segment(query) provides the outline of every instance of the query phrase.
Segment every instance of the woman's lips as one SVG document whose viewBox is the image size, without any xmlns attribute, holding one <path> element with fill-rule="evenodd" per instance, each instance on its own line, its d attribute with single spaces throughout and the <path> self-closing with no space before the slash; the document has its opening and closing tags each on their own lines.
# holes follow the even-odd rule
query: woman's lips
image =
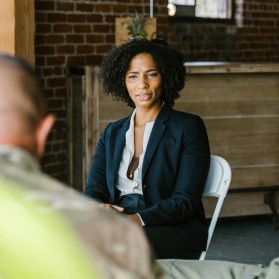
<svg viewBox="0 0 279 279">
<path fill-rule="evenodd" d="M 143 101 L 147 101 L 147 100 L 151 99 L 152 95 L 153 94 L 137 94 L 136 96 L 139 100 Z"/>
</svg>

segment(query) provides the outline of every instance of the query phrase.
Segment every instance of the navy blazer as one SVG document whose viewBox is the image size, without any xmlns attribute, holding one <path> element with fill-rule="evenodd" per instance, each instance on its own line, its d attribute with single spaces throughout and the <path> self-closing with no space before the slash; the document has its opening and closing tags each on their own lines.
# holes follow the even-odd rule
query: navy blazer
<svg viewBox="0 0 279 279">
<path fill-rule="evenodd" d="M 207 226 L 203 206 L 201 200 L 208 172 L 210 161 L 210 151 L 206 129 L 202 120 L 199 116 L 174 110 L 168 106 L 164 104 L 156 119 L 149 140 L 143 161 L 142 178 L 143 192 L 146 208 L 138 212 L 146 226 L 169 226 L 177 237 L 185 247 L 197 250 L 205 250 L 207 239 Z M 86 195 L 105 203 L 117 204 L 119 195 L 118 191 L 115 186 L 119 167 L 125 143 L 125 135 L 130 123 L 130 116 L 110 124 L 106 128 L 100 138 L 89 174 L 85 192 Z"/>
</svg>

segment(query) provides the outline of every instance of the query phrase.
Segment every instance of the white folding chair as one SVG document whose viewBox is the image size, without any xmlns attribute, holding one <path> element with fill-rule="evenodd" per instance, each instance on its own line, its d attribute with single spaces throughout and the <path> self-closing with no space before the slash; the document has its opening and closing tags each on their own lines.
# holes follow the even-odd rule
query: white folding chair
<svg viewBox="0 0 279 279">
<path fill-rule="evenodd" d="M 231 180 L 231 170 L 230 166 L 226 160 L 219 156 L 211 155 L 210 167 L 203 195 L 203 197 L 217 197 L 218 199 L 212 218 L 210 224 L 208 232 L 208 237 L 206 250 L 202 252 L 199 259 L 200 261 L 204 260 L 215 228 L 221 209 L 222 205 L 227 193 Z"/>
</svg>

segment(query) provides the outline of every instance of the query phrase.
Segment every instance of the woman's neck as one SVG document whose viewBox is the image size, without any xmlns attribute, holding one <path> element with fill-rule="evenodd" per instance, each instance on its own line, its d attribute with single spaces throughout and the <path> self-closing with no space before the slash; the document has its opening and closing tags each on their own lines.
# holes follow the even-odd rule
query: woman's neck
<svg viewBox="0 0 279 279">
<path fill-rule="evenodd" d="M 162 106 L 158 106 L 152 109 L 138 108 L 137 108 L 134 121 L 136 127 L 142 126 L 149 122 L 155 121 L 156 118 L 160 111 L 161 107 Z"/>
</svg>

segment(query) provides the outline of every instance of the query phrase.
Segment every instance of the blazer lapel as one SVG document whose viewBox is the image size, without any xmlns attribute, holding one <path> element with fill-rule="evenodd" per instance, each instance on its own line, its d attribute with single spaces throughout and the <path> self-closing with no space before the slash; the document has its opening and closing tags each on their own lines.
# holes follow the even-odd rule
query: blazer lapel
<svg viewBox="0 0 279 279">
<path fill-rule="evenodd" d="M 143 180 L 149 165 L 156 149 L 162 137 L 165 130 L 166 126 L 164 122 L 167 120 L 171 110 L 170 106 L 164 105 L 161 110 L 156 119 L 149 139 L 145 153 L 143 164 L 142 175 L 142 180 Z"/>
<path fill-rule="evenodd" d="M 128 119 L 123 123 L 122 127 L 120 127 L 116 137 L 115 144 L 114 154 L 113 163 L 113 177 L 114 185 L 116 184 L 116 180 L 118 173 L 120 162 L 122 158 L 123 151 L 125 144 L 125 137 L 126 133 L 129 128 L 130 120 L 130 118 L 126 118 Z"/>
</svg>

